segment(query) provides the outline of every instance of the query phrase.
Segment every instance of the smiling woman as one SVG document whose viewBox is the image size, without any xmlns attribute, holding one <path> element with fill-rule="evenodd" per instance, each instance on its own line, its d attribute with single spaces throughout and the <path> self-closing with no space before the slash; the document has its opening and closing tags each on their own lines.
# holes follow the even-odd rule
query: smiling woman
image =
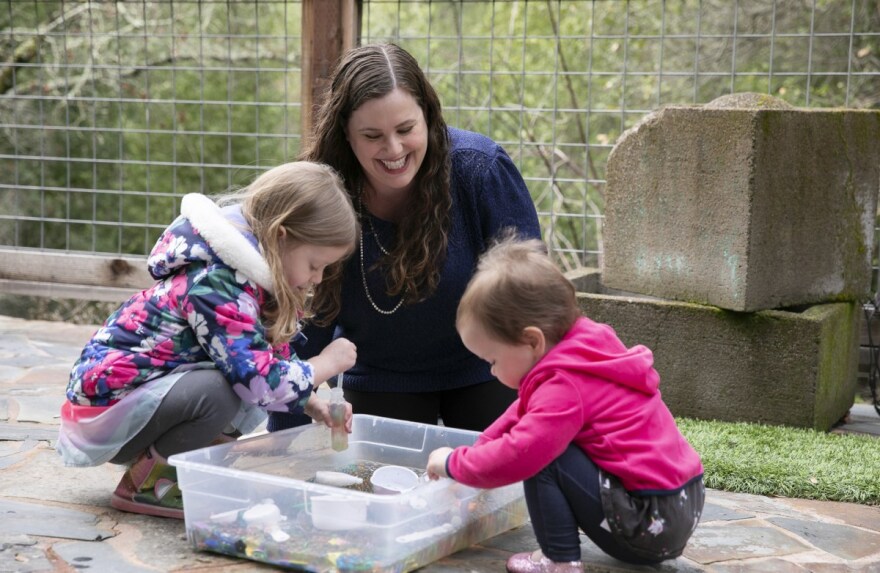
<svg viewBox="0 0 880 573">
<path fill-rule="evenodd" d="M 389 221 L 400 221 L 404 216 L 410 190 L 424 160 L 428 145 L 427 127 L 423 113 L 416 100 L 401 88 L 396 88 L 385 96 L 368 101 L 353 112 L 345 129 L 352 151 L 363 169 L 365 181 L 362 187 L 359 198 L 367 210 L 377 217 Z"/>
<path fill-rule="evenodd" d="M 326 277 L 315 289 L 316 320 L 304 329 L 309 342 L 299 352 L 309 357 L 337 337 L 346 337 L 358 346 L 358 360 L 344 375 L 346 397 L 356 412 L 412 421 L 482 431 L 511 403 L 517 394 L 494 379 L 487 365 L 463 346 L 454 326 L 455 310 L 480 255 L 500 232 L 510 227 L 523 237 L 541 237 L 536 210 L 522 177 L 505 150 L 483 135 L 446 126 L 438 96 L 412 55 L 392 43 L 357 47 L 342 56 L 330 78 L 330 88 L 316 118 L 315 131 L 300 159 L 327 163 L 341 173 L 361 221 L 356 254 L 345 263 L 341 273 Z M 269 430 L 278 430 L 310 421 L 281 413 L 270 416 Z"/>
</svg>

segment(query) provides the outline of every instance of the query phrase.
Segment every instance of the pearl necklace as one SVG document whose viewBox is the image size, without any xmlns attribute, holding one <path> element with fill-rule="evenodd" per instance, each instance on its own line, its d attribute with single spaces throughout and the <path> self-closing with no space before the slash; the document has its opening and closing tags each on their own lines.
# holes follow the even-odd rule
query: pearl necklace
<svg viewBox="0 0 880 573">
<path fill-rule="evenodd" d="M 366 215 L 370 228 L 371 232 L 378 247 L 382 253 L 386 256 L 390 254 L 388 250 L 381 244 L 372 219 L 374 218 L 368 214 Z"/>
<path fill-rule="evenodd" d="M 373 299 L 370 293 L 367 282 L 367 276 L 364 259 L 364 230 L 362 224 L 359 239 L 359 249 L 360 267 L 362 278 L 362 282 L 367 299 L 376 312 L 385 315 L 390 315 L 396 312 L 402 306 L 405 296 L 402 296 L 395 306 L 390 310 L 386 310 L 379 307 Z M 376 243 L 382 253 L 388 255 L 389 253 L 380 242 L 372 221 L 372 218 L 368 212 L 366 216 Z M 362 207 L 361 193 L 359 193 L 358 200 L 358 213 L 362 220 L 365 216 Z"/>
</svg>

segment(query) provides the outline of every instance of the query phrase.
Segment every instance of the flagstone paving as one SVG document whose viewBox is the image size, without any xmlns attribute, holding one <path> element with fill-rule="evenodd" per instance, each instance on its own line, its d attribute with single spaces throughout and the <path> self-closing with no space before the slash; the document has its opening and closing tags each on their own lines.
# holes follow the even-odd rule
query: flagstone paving
<svg viewBox="0 0 880 573">
<path fill-rule="evenodd" d="M 64 468 L 53 448 L 69 368 L 95 327 L 0 317 L 0 537 L 0 572 L 157 572 L 207 571 L 224 573 L 278 570 L 268 565 L 194 550 L 186 538 L 184 522 L 119 512 L 109 507 L 109 496 L 123 470 L 110 464 L 93 468 Z M 581 549 L 587 572 L 634 572 L 803 573 L 880 573 L 880 507 L 828 502 L 766 497 L 709 490 L 703 518 L 683 556 L 655 567 L 632 567 L 606 556 L 584 537 Z M 529 524 L 425 566 L 425 573 L 502 572 L 510 554 L 538 547 Z M 838 430 L 880 435 L 880 419 L 870 406 L 860 405 L 853 408 L 849 423 Z"/>
</svg>

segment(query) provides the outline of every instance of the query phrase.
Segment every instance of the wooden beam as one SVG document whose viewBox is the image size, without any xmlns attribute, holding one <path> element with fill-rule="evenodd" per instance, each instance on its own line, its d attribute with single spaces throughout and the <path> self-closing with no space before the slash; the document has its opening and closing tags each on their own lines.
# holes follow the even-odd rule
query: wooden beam
<svg viewBox="0 0 880 573">
<path fill-rule="evenodd" d="M 103 255 L 58 251 L 44 251 L 33 249 L 0 248 L 0 279 L 69 285 L 80 285 L 108 287 L 139 290 L 151 285 L 154 281 L 147 271 L 146 257 Z"/>
<path fill-rule="evenodd" d="M 69 299 L 102 302 L 115 302 L 120 303 L 126 300 L 141 289 L 129 288 L 104 287 L 91 285 L 54 283 L 33 281 L 23 281 L 0 279 L 0 294 L 13 295 L 19 295 L 46 298 L 55 300 L 62 299 Z"/>
<path fill-rule="evenodd" d="M 314 113 L 320 105 L 324 93 L 328 86 L 330 73 L 340 56 L 347 50 L 357 45 L 360 29 L 361 0 L 302 0 L 302 89 L 301 126 L 303 139 L 307 140 L 311 135 Z"/>
</svg>

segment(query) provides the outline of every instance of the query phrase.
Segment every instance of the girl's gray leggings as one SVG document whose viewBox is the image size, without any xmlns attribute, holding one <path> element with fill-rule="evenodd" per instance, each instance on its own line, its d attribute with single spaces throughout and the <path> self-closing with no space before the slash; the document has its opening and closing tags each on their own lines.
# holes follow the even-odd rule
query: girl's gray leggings
<svg viewBox="0 0 880 573">
<path fill-rule="evenodd" d="M 239 410 L 240 400 L 219 370 L 194 370 L 185 374 L 170 389 L 153 416 L 142 430 L 123 446 L 111 462 L 118 464 L 129 462 L 153 445 L 160 455 L 165 457 L 207 446 L 228 426 Z"/>
</svg>

